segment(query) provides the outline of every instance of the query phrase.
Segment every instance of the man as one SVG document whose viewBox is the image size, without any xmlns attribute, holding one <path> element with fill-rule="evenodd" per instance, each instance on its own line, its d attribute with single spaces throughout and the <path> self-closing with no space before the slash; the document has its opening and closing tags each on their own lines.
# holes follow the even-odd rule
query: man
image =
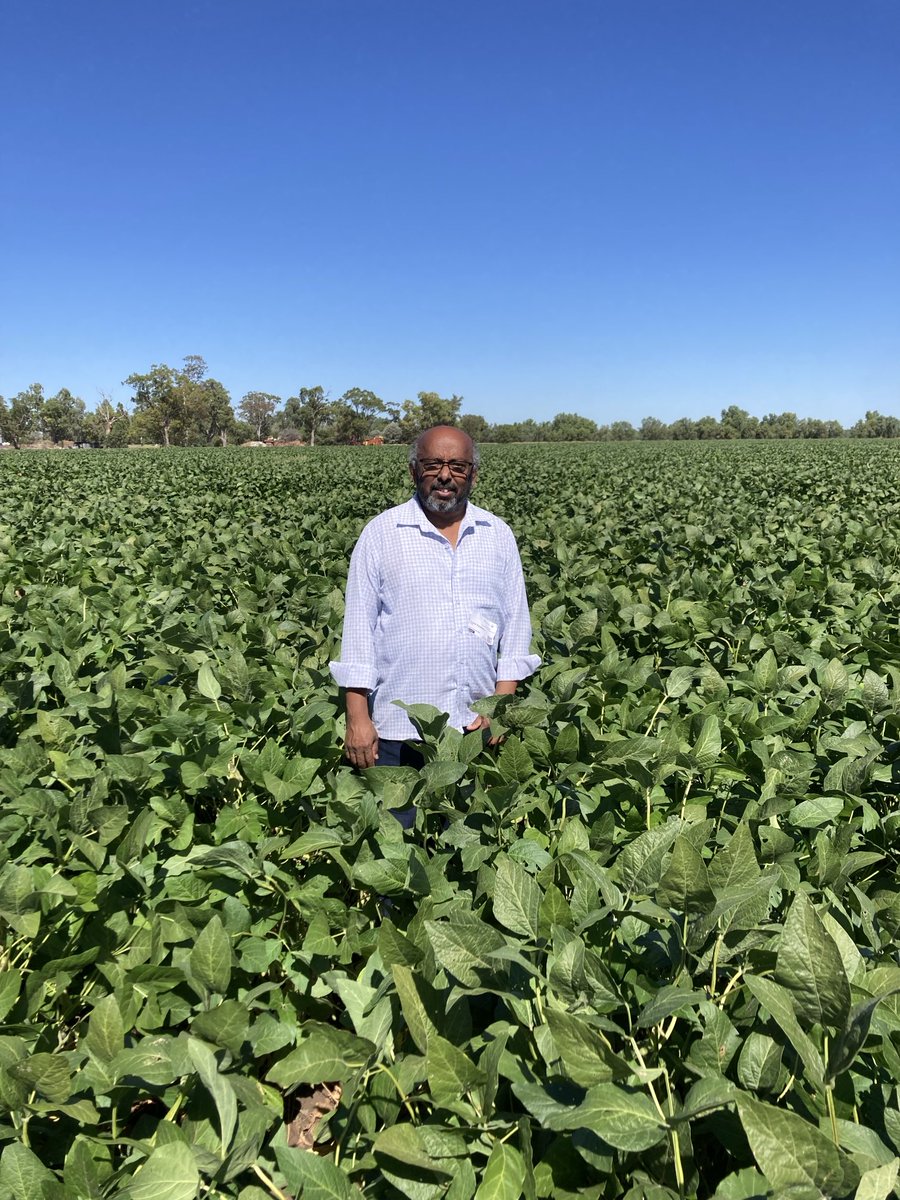
<svg viewBox="0 0 900 1200">
<path fill-rule="evenodd" d="M 404 709 L 392 702 L 428 703 L 449 714 L 452 727 L 486 731 L 490 720 L 471 711 L 471 703 L 491 694 L 513 694 L 518 682 L 536 671 L 540 658 L 529 653 L 531 630 L 520 557 L 513 534 L 504 521 L 468 501 L 477 476 L 479 456 L 472 439 L 460 429 L 440 425 L 421 434 L 411 450 L 409 469 L 416 491 L 409 501 L 381 513 L 365 526 L 350 560 L 340 662 L 331 662 L 332 675 L 346 693 L 346 757 L 353 766 L 420 764 L 422 757 L 403 743 L 418 736 Z"/>
</svg>

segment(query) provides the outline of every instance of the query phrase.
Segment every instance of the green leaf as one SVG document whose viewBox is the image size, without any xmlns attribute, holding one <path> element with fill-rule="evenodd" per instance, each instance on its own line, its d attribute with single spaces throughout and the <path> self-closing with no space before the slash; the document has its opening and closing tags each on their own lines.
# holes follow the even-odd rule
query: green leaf
<svg viewBox="0 0 900 1200">
<path fill-rule="evenodd" d="M 738 1095 L 738 1110 L 745 1133 L 759 1168 L 777 1191 L 799 1188 L 813 1188 L 825 1196 L 845 1195 L 845 1167 L 837 1147 L 815 1126 L 793 1112 L 768 1105 L 744 1095 Z"/>
<path fill-rule="evenodd" d="M 839 950 L 804 892 L 797 892 L 787 915 L 779 942 L 776 962 L 775 981 L 787 989 L 793 997 L 796 1015 L 801 1022 L 840 1027 L 846 1022 L 851 1006 L 850 989 Z"/>
<path fill-rule="evenodd" d="M 534 772 L 534 763 L 526 747 L 517 738 L 511 737 L 504 744 L 498 758 L 498 769 L 503 780 L 507 783 L 525 783 L 531 778 Z"/>
<path fill-rule="evenodd" d="M 843 663 L 838 658 L 833 658 L 816 672 L 822 700 L 825 705 L 832 709 L 839 707 L 845 701 L 849 688 L 849 675 Z"/>
<path fill-rule="evenodd" d="M 676 1013 L 686 1014 L 706 999 L 706 992 L 693 991 L 673 985 L 666 985 L 653 994 L 638 1015 L 637 1022 L 638 1027 L 648 1028 L 661 1023 Z"/>
<path fill-rule="evenodd" d="M 222 994 L 227 992 L 231 976 L 232 956 L 231 941 L 218 915 L 214 915 L 200 933 L 190 954 L 189 961 L 191 974 L 196 982 L 207 991 Z"/>
<path fill-rule="evenodd" d="M 45 1099 L 55 1104 L 64 1103 L 72 1094 L 72 1082 L 69 1066 L 62 1054 L 55 1054 L 40 1052 L 12 1065 L 9 1069 L 10 1074 L 26 1083 Z"/>
<path fill-rule="evenodd" d="M 386 966 L 401 965 L 413 968 L 423 960 L 423 952 L 412 940 L 399 930 L 389 918 L 383 918 L 378 933 L 378 948 L 382 959 Z"/>
<path fill-rule="evenodd" d="M 619 856 L 616 864 L 619 883 L 628 891 L 637 893 L 654 891 L 659 882 L 664 857 L 679 833 L 679 823 L 673 821 L 645 832 L 625 846 Z"/>
<path fill-rule="evenodd" d="M 694 679 L 695 671 L 693 667 L 685 666 L 678 666 L 671 671 L 665 683 L 665 695 L 670 698 L 678 698 L 685 694 L 692 685 Z"/>
<path fill-rule="evenodd" d="M 66 1155 L 63 1174 L 65 1185 L 69 1192 L 85 1200 L 100 1200 L 103 1193 L 97 1159 L 98 1145 L 80 1133 L 75 1138 Z"/>
<path fill-rule="evenodd" d="M 753 669 L 753 683 L 759 691 L 765 693 L 772 692 L 777 683 L 778 675 L 778 665 L 774 652 L 769 648 Z"/>
<path fill-rule="evenodd" d="M 233 999 L 226 999 L 216 1007 L 198 1013 L 192 1022 L 191 1031 L 202 1039 L 228 1049 L 236 1058 L 239 1054 L 241 1046 L 247 1036 L 249 1024 L 249 1010 L 240 1002 Z"/>
<path fill-rule="evenodd" d="M 785 815 L 789 824 L 798 829 L 811 828 L 832 824 L 842 811 L 844 806 L 844 801 L 836 797 L 820 796 L 807 799 L 799 803 Z"/>
<path fill-rule="evenodd" d="M 188 1146 L 180 1142 L 174 1142 L 153 1150 L 146 1162 L 139 1170 L 126 1190 L 130 1200 L 192 1200 L 197 1194 L 200 1183 L 200 1176 L 193 1154 Z"/>
<path fill-rule="evenodd" d="M 894 1192 L 898 1177 L 898 1168 L 900 1168 L 900 1159 L 894 1158 L 891 1162 L 868 1170 L 863 1173 L 856 1192 L 855 1200 L 885 1200 Z"/>
<path fill-rule="evenodd" d="M 422 1171 L 446 1175 L 453 1174 L 451 1169 L 428 1153 L 418 1129 L 409 1122 L 391 1126 L 381 1131 L 376 1138 L 372 1147 L 374 1154 L 379 1158 L 386 1157 Z"/>
<path fill-rule="evenodd" d="M 490 1157 L 475 1195 L 475 1200 L 520 1200 L 525 1179 L 525 1165 L 523 1157 L 519 1150 L 509 1144 L 495 1141 Z"/>
<path fill-rule="evenodd" d="M 858 1002 L 850 1011 L 845 1027 L 833 1044 L 828 1063 L 828 1079 L 832 1080 L 851 1066 L 864 1043 L 868 1035 L 872 1017 L 875 1009 L 880 1002 L 900 989 L 892 989 L 870 999 Z"/>
<path fill-rule="evenodd" d="M 421 993 L 428 987 L 423 978 L 414 975 L 412 971 L 403 964 L 395 963 L 391 969 L 404 1020 L 411 1036 L 422 1055 L 426 1053 L 429 1039 L 437 1033 L 435 1019 L 439 1014 L 430 1012 L 426 997 Z"/>
<path fill-rule="evenodd" d="M 571 641 L 575 643 L 587 638 L 592 638 L 596 630 L 599 616 L 597 608 L 591 608 L 581 613 L 571 623 L 569 633 Z"/>
<path fill-rule="evenodd" d="M 788 1047 L 795 1050 L 803 1063 L 812 1082 L 820 1086 L 824 1078 L 824 1065 L 820 1054 L 795 1017 L 792 994 L 773 981 L 760 976 L 746 975 L 745 980 L 748 988 L 786 1035 Z"/>
<path fill-rule="evenodd" d="M 277 1163 L 286 1180 L 289 1189 L 301 1195 L 303 1200 L 361 1200 L 362 1194 L 342 1169 L 331 1160 L 308 1150 L 276 1145 L 275 1152 Z"/>
<path fill-rule="evenodd" d="M 463 762 L 443 760 L 437 760 L 432 762 L 425 763 L 422 769 L 422 775 L 429 791 L 439 791 L 454 785 L 464 777 L 468 766 Z"/>
<path fill-rule="evenodd" d="M 494 915 L 500 923 L 513 932 L 529 938 L 537 938 L 539 932 L 541 899 L 541 888 L 523 868 L 505 855 L 499 859 L 493 898 Z"/>
<path fill-rule="evenodd" d="M 490 956 L 492 952 L 506 945 L 506 941 L 498 931 L 482 922 L 464 923 L 425 921 L 425 927 L 436 957 L 442 966 L 465 986 L 476 987 L 483 983 L 483 972 L 494 976 L 498 971 L 498 965 Z"/>
<path fill-rule="evenodd" d="M 289 1088 L 300 1083 L 342 1082 L 353 1072 L 368 1062 L 376 1049 L 371 1043 L 344 1030 L 307 1020 L 303 1025 L 304 1039 L 296 1048 L 270 1068 L 267 1078 L 282 1088 Z"/>
<path fill-rule="evenodd" d="M 198 691 L 205 697 L 215 702 L 220 698 L 222 689 L 220 684 L 209 664 L 203 664 L 198 671 L 197 683 Z"/>
<path fill-rule="evenodd" d="M 4 1020 L 15 1004 L 18 998 L 21 986 L 22 976 L 21 970 L 17 968 L 6 968 L 0 974 L 0 1021 Z"/>
<path fill-rule="evenodd" d="M 88 1022 L 88 1032 L 84 1040 L 88 1050 L 104 1063 L 110 1063 L 113 1059 L 124 1047 L 124 1024 L 116 997 L 110 993 L 95 1005 Z"/>
<path fill-rule="evenodd" d="M 722 747 L 719 721 L 717 715 L 713 714 L 706 718 L 696 741 L 691 751 L 691 759 L 701 771 L 709 771 L 717 764 Z"/>
<path fill-rule="evenodd" d="M 11 1142 L 5 1146 L 0 1157 L 0 1183 L 15 1200 L 37 1200 L 42 1194 L 42 1184 L 55 1179 L 52 1172 L 48 1170 L 32 1150 L 19 1142 Z"/>
<path fill-rule="evenodd" d="M 432 1097 L 439 1104 L 461 1097 L 474 1087 L 485 1084 L 486 1076 L 468 1057 L 464 1052 L 435 1032 L 428 1040 L 425 1058 L 425 1068 Z"/>
<path fill-rule="evenodd" d="M 657 902 L 684 914 L 701 910 L 709 906 L 713 898 L 706 863 L 687 835 L 681 834 L 676 838 L 667 867 L 660 881 L 656 896 Z"/>
<path fill-rule="evenodd" d="M 191 1059 L 200 1078 L 214 1101 L 219 1118 L 222 1159 L 226 1156 L 231 1145 L 237 1121 L 237 1101 L 233 1087 L 230 1081 L 220 1073 L 216 1057 L 210 1048 L 194 1037 L 188 1039 L 188 1048 Z"/>
<path fill-rule="evenodd" d="M 752 834 L 748 825 L 742 822 L 738 825 L 729 841 L 715 854 L 708 867 L 708 876 L 713 892 L 717 898 L 724 898 L 731 892 L 756 882 L 760 875 L 760 870 L 754 848 Z"/>
<path fill-rule="evenodd" d="M 772 1091 L 777 1086 L 782 1066 L 783 1050 L 771 1037 L 752 1030 L 747 1036 L 739 1056 L 737 1071 L 742 1086 L 753 1091 Z"/>
<path fill-rule="evenodd" d="M 611 1083 L 602 1083 L 591 1088 L 580 1105 L 566 1118 L 565 1127 L 572 1129 L 582 1128 L 590 1130 L 616 1149 L 627 1151 L 644 1151 L 657 1144 L 666 1136 L 667 1128 L 650 1098 L 643 1093 L 626 1090 Z"/>
<path fill-rule="evenodd" d="M 545 1015 L 552 1035 L 554 1044 L 567 1074 L 576 1083 L 585 1087 L 619 1078 L 624 1078 L 632 1074 L 633 1069 L 629 1063 L 617 1055 L 605 1042 L 600 1031 L 583 1019 L 560 1009 L 549 1008 Z"/>
</svg>

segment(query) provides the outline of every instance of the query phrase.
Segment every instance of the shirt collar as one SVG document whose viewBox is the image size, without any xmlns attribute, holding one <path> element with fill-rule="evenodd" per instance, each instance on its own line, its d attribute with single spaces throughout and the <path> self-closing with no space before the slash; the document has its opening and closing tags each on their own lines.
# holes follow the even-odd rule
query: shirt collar
<svg viewBox="0 0 900 1200">
<path fill-rule="evenodd" d="M 404 526 L 414 525 L 425 533 L 435 533 L 440 534 L 440 530 L 430 522 L 419 502 L 418 497 L 414 494 L 406 503 L 400 506 L 397 516 L 397 526 Z M 474 530 L 479 525 L 491 525 L 491 514 L 475 505 L 469 500 L 467 504 L 466 512 L 460 527 L 460 536 L 469 529 Z"/>
</svg>

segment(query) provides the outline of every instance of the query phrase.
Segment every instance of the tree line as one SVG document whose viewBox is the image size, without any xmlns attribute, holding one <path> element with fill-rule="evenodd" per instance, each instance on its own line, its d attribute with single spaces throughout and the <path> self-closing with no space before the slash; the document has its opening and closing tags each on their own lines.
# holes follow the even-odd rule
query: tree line
<svg viewBox="0 0 900 1200">
<path fill-rule="evenodd" d="M 681 418 L 669 424 L 649 415 L 637 427 L 622 419 L 603 425 L 576 413 L 559 412 L 551 420 L 492 423 L 481 415 L 462 412 L 463 398 L 424 391 L 398 405 L 385 401 L 370 390 L 354 387 L 332 400 L 322 386 L 302 387 L 286 400 L 266 391 L 248 391 L 235 406 L 226 386 L 208 375 L 204 358 L 190 354 L 179 369 L 156 363 L 145 373 L 133 373 L 122 383 L 132 389 L 129 408 L 104 393 L 93 411 L 65 387 L 48 397 L 38 382 L 7 400 L 0 396 L 0 440 L 16 448 L 33 443 L 81 443 L 110 448 L 138 444 L 189 446 L 269 440 L 315 444 L 355 444 L 377 436 L 389 443 L 408 443 L 422 430 L 437 424 L 457 424 L 479 442 L 535 442 L 695 440 L 875 438 L 900 438 L 900 419 L 873 411 L 847 429 L 835 420 L 800 418 L 791 411 L 757 418 L 734 404 L 722 410 L 720 417 Z"/>
</svg>

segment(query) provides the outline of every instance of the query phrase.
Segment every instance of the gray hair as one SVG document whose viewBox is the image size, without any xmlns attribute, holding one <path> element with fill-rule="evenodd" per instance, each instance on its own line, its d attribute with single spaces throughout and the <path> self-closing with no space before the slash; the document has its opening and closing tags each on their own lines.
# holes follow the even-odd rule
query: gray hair
<svg viewBox="0 0 900 1200">
<path fill-rule="evenodd" d="M 419 449 L 421 441 L 430 430 L 423 430 L 416 438 L 409 448 L 408 460 L 410 465 L 414 467 L 418 461 L 419 455 Z M 477 470 L 480 465 L 480 450 L 471 435 L 467 435 L 472 443 L 473 448 L 472 457 L 474 469 Z"/>
</svg>

